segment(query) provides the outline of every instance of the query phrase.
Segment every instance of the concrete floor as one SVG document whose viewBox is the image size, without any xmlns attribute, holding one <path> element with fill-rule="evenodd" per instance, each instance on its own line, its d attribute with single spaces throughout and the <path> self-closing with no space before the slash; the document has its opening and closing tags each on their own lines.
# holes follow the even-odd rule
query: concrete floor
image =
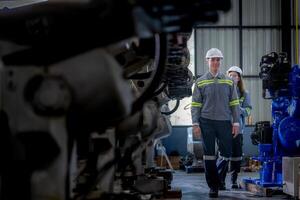
<svg viewBox="0 0 300 200">
<path fill-rule="evenodd" d="M 183 171 L 174 171 L 173 178 L 172 187 L 176 187 L 181 189 L 183 195 L 182 200 L 201 200 L 210 199 L 208 196 L 209 189 L 206 183 L 204 173 L 196 173 L 188 174 Z M 238 189 L 234 190 L 230 189 L 230 178 L 231 177 L 227 176 L 226 181 L 226 186 L 228 189 L 224 191 L 219 191 L 219 198 L 214 199 L 230 199 L 234 200 L 245 199 L 249 200 L 254 199 L 264 200 L 268 199 L 269 200 L 288 199 L 288 196 L 284 195 L 274 195 L 271 197 L 260 197 L 253 194 L 247 191 L 241 190 L 243 189 Z M 258 177 L 258 173 L 241 173 L 239 177 L 239 182 L 241 178 L 250 177 L 255 178 L 253 177 Z"/>
</svg>

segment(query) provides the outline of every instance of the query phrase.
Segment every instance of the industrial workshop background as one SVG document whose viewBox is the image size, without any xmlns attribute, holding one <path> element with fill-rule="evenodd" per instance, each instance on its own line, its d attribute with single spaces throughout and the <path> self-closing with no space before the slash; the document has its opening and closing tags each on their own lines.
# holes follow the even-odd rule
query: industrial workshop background
<svg viewBox="0 0 300 200">
<path fill-rule="evenodd" d="M 227 13 L 221 13 L 219 22 L 214 24 L 202 24 L 197 26 L 188 44 L 191 56 L 190 70 L 194 72 L 194 74 L 198 76 L 202 74 L 207 70 L 207 66 L 205 62 L 205 54 L 208 49 L 212 47 L 218 47 L 224 54 L 224 61 L 221 68 L 223 72 L 233 65 L 240 66 L 244 72 L 244 79 L 247 90 L 251 93 L 251 100 L 253 107 L 251 118 L 247 121 L 248 125 L 253 125 L 258 121 L 271 121 L 271 100 L 262 100 L 262 83 L 258 76 L 260 68 L 259 67 L 261 56 L 271 52 L 287 52 L 288 57 L 292 65 L 296 63 L 295 30 L 295 10 L 289 9 L 294 7 L 295 1 L 277 0 L 232 0 L 232 9 Z M 191 102 L 191 98 L 187 98 L 182 101 L 177 111 L 172 115 L 171 121 L 173 125 L 190 125 L 191 121 L 190 110 L 187 105 Z M 171 102 L 170 107 L 174 106 L 175 102 Z M 299 4 L 297 9 L 300 10 Z"/>
</svg>

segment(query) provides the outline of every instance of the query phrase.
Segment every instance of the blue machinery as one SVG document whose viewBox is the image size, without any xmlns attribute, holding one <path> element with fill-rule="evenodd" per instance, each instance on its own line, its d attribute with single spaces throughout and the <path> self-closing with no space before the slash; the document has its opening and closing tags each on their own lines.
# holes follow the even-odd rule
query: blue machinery
<svg viewBox="0 0 300 200">
<path fill-rule="evenodd" d="M 268 99 L 272 99 L 272 115 L 273 121 L 272 125 L 267 121 L 257 122 L 255 129 L 251 136 L 252 142 L 259 146 L 259 156 L 253 158 L 261 163 L 260 176 L 258 179 L 244 179 L 244 183 L 253 183 L 265 187 L 269 187 L 282 186 L 282 156 L 300 156 L 300 66 L 296 65 L 291 68 L 286 55 L 282 53 L 279 55 L 273 52 L 264 56 L 263 55 L 260 65 L 261 71 L 259 75 L 263 82 L 263 98 Z"/>
</svg>

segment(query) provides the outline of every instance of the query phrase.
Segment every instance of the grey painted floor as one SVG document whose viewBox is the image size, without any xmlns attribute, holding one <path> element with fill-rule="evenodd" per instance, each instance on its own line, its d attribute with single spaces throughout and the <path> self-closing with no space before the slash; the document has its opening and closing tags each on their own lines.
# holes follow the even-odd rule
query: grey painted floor
<svg viewBox="0 0 300 200">
<path fill-rule="evenodd" d="M 196 173 L 188 174 L 183 171 L 176 171 L 173 175 L 172 187 L 177 187 L 181 189 L 183 195 L 182 200 L 200 200 L 209 199 L 208 194 L 209 189 L 206 183 L 204 173 Z M 243 199 L 248 199 L 250 200 L 255 199 L 264 200 L 269 199 L 267 200 L 280 199 L 288 199 L 287 195 L 274 195 L 271 197 L 260 197 L 253 194 L 247 191 L 240 189 L 236 190 L 228 189 L 225 191 L 219 191 L 219 198 L 214 199 L 234 199 L 238 200 Z M 239 179 L 246 177 L 258 177 L 258 173 L 240 173 Z M 226 187 L 230 189 L 230 178 L 231 177 L 227 176 L 226 181 Z"/>
</svg>

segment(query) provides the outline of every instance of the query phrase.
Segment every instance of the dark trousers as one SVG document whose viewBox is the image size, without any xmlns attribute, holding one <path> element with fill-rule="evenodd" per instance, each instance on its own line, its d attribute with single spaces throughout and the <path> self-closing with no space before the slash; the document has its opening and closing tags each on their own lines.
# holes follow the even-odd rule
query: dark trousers
<svg viewBox="0 0 300 200">
<path fill-rule="evenodd" d="M 243 136 L 244 135 L 240 134 L 236 136 L 238 137 L 233 138 L 232 141 L 232 154 L 230 158 L 229 165 L 229 171 L 231 174 L 231 183 L 234 184 L 235 184 L 237 180 L 238 174 L 240 171 L 241 164 L 242 158 L 242 154 L 243 154 L 242 150 L 243 140 Z M 228 166 L 227 169 L 226 168 L 225 173 L 222 174 L 222 179 L 221 183 L 225 185 L 226 173 L 228 170 Z"/>
<path fill-rule="evenodd" d="M 203 118 L 200 118 L 200 126 L 202 135 L 203 143 L 204 156 L 203 156 L 205 167 L 205 173 L 206 179 L 208 186 L 212 189 L 217 189 L 222 181 L 223 174 L 228 167 L 228 161 L 231 156 L 232 136 L 232 126 L 230 121 L 223 121 L 211 120 Z M 215 143 L 218 142 L 220 155 L 217 162 L 216 160 Z"/>
</svg>

